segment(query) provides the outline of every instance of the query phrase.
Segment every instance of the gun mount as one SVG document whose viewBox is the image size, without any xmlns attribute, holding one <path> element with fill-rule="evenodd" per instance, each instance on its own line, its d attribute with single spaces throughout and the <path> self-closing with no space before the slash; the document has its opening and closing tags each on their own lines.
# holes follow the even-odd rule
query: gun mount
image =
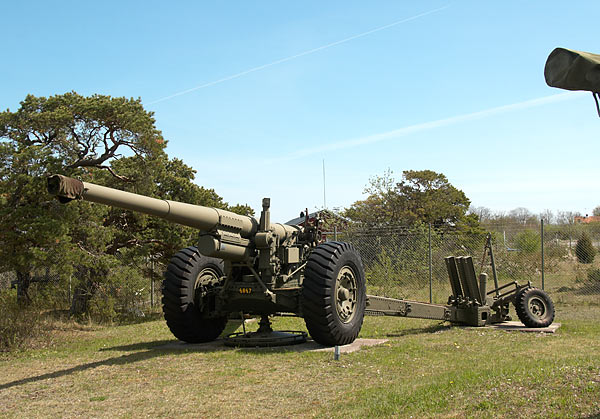
<svg viewBox="0 0 600 419">
<path fill-rule="evenodd" d="M 322 243 L 318 219 L 311 223 L 307 218 L 301 225 L 286 225 L 270 222 L 270 199 L 263 198 L 260 220 L 219 209 L 153 198 L 97 185 L 58 175 L 48 177 L 48 191 L 64 202 L 80 199 L 144 213 L 198 229 L 200 234 L 197 246 L 184 249 L 174 255 L 167 269 L 163 283 L 163 306 L 165 318 L 170 329 L 177 338 L 189 342 L 201 342 L 213 340 L 223 332 L 229 313 L 244 313 L 263 316 L 279 313 L 289 313 L 303 317 L 313 340 L 326 345 L 351 343 L 358 334 L 362 325 L 366 300 L 365 280 L 360 255 L 350 244 L 335 242 Z"/>
<path fill-rule="evenodd" d="M 477 281 L 471 258 L 446 258 L 452 293 L 447 305 L 425 303 L 367 295 L 364 271 L 359 253 L 349 243 L 323 241 L 318 218 L 311 222 L 307 214 L 299 225 L 270 223 L 270 199 L 263 198 L 260 220 L 219 209 L 153 198 L 97 185 L 59 175 L 48 177 L 48 191 L 65 203 L 77 198 L 144 213 L 198 229 L 200 233 L 197 246 L 181 250 L 172 257 L 164 276 L 162 301 L 164 317 L 170 330 L 178 339 L 188 342 L 207 342 L 216 339 L 224 330 L 230 314 L 239 312 L 262 316 L 259 340 L 246 339 L 246 334 L 236 341 L 236 345 L 273 343 L 273 339 L 264 337 L 271 332 L 268 315 L 289 314 L 303 317 L 311 337 L 322 345 L 341 345 L 351 343 L 359 334 L 365 314 L 435 319 L 480 326 L 508 320 L 508 303 L 513 303 L 521 320 L 531 327 L 548 326 L 554 319 L 553 303 L 544 291 L 514 283 L 498 287 L 490 241 L 487 246 L 494 270 L 495 289 L 486 293 L 486 274 Z M 298 343 L 304 341 L 306 334 L 302 332 L 274 344 Z M 498 293 L 513 284 L 514 290 Z"/>
</svg>

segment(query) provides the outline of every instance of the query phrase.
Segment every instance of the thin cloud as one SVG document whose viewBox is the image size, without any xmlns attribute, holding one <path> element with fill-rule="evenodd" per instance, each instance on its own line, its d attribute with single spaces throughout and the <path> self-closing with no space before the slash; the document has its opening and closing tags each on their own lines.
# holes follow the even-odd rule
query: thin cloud
<svg viewBox="0 0 600 419">
<path fill-rule="evenodd" d="M 407 18 L 402 19 L 386 25 L 339 40 L 322 46 L 318 47 L 262 65 L 216 80 L 199 85 L 155 100 L 148 103 L 147 105 L 155 104 L 205 88 L 219 84 L 257 71 L 302 57 L 320 51 L 369 35 L 425 16 L 441 11 L 449 7 L 449 5 L 443 7 L 424 12 Z"/>
<path fill-rule="evenodd" d="M 337 150 L 351 148 L 363 145 L 390 140 L 416 133 L 465 122 L 484 118 L 504 113 L 536 107 L 548 104 L 571 100 L 582 96 L 585 92 L 567 92 L 497 107 L 485 110 L 451 117 L 409 126 L 386 132 L 327 144 L 320 146 L 300 150 L 281 158 L 272 160 L 272 162 L 293 160 L 307 156 Z"/>
</svg>

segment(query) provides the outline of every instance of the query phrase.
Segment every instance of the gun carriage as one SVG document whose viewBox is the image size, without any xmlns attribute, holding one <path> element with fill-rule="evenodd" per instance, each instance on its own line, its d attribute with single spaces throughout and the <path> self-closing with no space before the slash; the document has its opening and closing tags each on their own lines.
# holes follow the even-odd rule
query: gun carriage
<svg viewBox="0 0 600 419">
<path fill-rule="evenodd" d="M 299 225 L 272 223 L 270 219 L 270 198 L 263 198 L 260 220 L 224 210 L 153 198 L 105 187 L 58 175 L 48 177 L 48 191 L 64 203 L 80 199 L 140 212 L 198 229 L 200 233 L 197 245 L 181 250 L 173 256 L 164 275 L 162 304 L 165 319 L 170 330 L 180 340 L 193 343 L 212 341 L 222 334 L 231 313 L 242 313 L 261 317 L 261 326 L 254 339 L 243 340 L 249 335 L 236 336 L 232 341 L 236 344 L 267 342 L 271 344 L 284 344 L 304 341 L 305 333 L 274 337 L 268 319 L 269 315 L 290 314 L 304 318 L 308 332 L 315 341 L 324 345 L 344 345 L 355 340 L 360 331 L 365 314 L 437 319 L 479 326 L 508 320 L 508 303 L 514 303 L 521 321 L 530 326 L 539 327 L 549 325 L 554 317 L 554 308 L 549 296 L 528 284 L 523 286 L 513 283 L 499 288 L 494 270 L 495 289 L 486 293 L 487 275 L 483 273 L 477 281 L 471 258 L 446 258 L 453 293 L 447 305 L 432 304 L 367 295 L 364 271 L 359 253 L 348 242 L 324 242 L 319 219 L 310 220 L 307 213 Z"/>
</svg>

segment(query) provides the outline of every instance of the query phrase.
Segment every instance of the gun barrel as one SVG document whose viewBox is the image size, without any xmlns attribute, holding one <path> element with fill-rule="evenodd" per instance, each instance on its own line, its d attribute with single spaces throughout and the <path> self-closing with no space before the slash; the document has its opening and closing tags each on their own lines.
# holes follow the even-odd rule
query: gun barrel
<svg viewBox="0 0 600 419">
<path fill-rule="evenodd" d="M 74 199 L 82 199 L 93 202 L 104 204 L 160 217 L 173 222 L 198 229 L 202 231 L 211 231 L 221 224 L 238 230 L 241 236 L 247 238 L 252 236 L 257 232 L 258 222 L 252 217 L 240 215 L 229 211 L 167 200 L 157 199 L 81 181 L 61 175 L 53 175 L 48 178 L 48 193 L 58 196 L 62 203 Z"/>
</svg>

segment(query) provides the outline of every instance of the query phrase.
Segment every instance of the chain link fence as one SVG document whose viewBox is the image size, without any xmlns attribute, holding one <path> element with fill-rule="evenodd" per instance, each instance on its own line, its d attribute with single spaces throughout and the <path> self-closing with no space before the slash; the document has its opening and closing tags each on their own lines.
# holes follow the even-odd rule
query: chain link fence
<svg viewBox="0 0 600 419">
<path fill-rule="evenodd" d="M 445 304 L 450 294 L 450 286 L 444 258 L 448 256 L 472 256 L 478 274 L 485 271 L 488 275 L 488 291 L 494 286 L 489 254 L 484 252 L 487 234 L 456 233 L 440 231 L 425 225 L 417 227 L 395 227 L 363 230 L 351 229 L 337 233 L 328 233 L 327 238 L 352 243 L 362 256 L 367 282 L 367 290 L 370 294 Z M 597 250 L 600 246 L 600 225 L 524 225 L 494 226 L 490 230 L 499 285 L 514 281 L 523 284 L 530 280 L 534 286 L 547 290 L 557 305 L 585 305 L 597 308 L 600 316 L 600 257 Z M 75 291 L 93 293 L 92 302 L 100 317 L 109 317 L 117 313 L 141 316 L 160 307 L 162 277 L 166 266 L 151 258 L 142 259 L 125 256 L 118 256 L 107 277 L 100 280 L 100 288 L 91 290 L 84 287 L 90 271 L 74 269 L 74 274 L 67 277 L 48 270 L 34 274 L 28 292 L 31 297 L 46 301 L 52 308 L 66 310 L 71 308 Z M 0 290 L 17 286 L 16 275 L 11 272 L 0 273 Z"/>
<path fill-rule="evenodd" d="M 487 234 L 450 233 L 436 230 L 427 226 L 409 228 L 397 227 L 372 230 L 349 230 L 335 234 L 337 240 L 351 242 L 361 255 L 366 273 L 368 293 L 382 296 L 445 304 L 450 294 L 450 286 L 444 258 L 448 256 L 472 256 L 478 274 L 482 272 L 488 273 L 488 291 L 494 286 L 489 252 L 484 252 Z M 533 285 L 549 292 L 557 305 L 580 305 L 597 306 L 600 315 L 600 255 L 596 257 L 597 249 L 600 244 L 600 228 L 586 225 L 546 226 L 542 225 L 529 225 L 496 226 L 490 233 L 499 286 L 515 280 L 522 284 L 531 281 Z"/>
<path fill-rule="evenodd" d="M 161 285 L 164 271 L 167 267 L 155 258 L 136 258 L 129 255 L 116 254 L 110 267 L 95 265 L 91 258 L 87 266 L 74 266 L 71 275 L 49 269 L 31 272 L 25 284 L 18 280 L 16 273 L 10 271 L 0 273 L 0 292 L 8 293 L 12 290 L 17 301 L 21 298 L 31 304 L 38 305 L 48 310 L 68 312 L 77 312 L 77 301 L 85 300 L 86 310 L 97 320 L 110 321 L 120 317 L 143 317 L 148 313 L 158 310 L 161 305 Z"/>
</svg>

